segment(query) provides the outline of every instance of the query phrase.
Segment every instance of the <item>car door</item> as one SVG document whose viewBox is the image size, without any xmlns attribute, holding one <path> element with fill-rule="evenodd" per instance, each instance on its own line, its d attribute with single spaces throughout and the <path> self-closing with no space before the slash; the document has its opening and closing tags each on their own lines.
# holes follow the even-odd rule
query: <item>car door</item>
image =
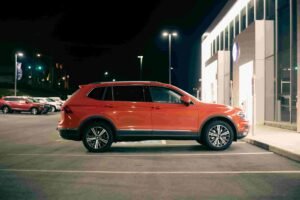
<svg viewBox="0 0 300 200">
<path fill-rule="evenodd" d="M 194 105 L 187 106 L 182 103 L 180 99 L 182 95 L 178 92 L 172 89 L 164 87 L 159 87 L 153 86 L 149 88 L 151 96 L 152 102 L 152 119 L 153 135 L 179 136 L 192 136 L 197 134 L 199 129 L 198 124 L 198 112 Z"/>
<path fill-rule="evenodd" d="M 22 98 L 12 98 L 13 102 L 12 100 L 13 105 L 13 109 L 16 110 L 25 110 L 23 109 L 25 102 L 26 101 Z"/>
<path fill-rule="evenodd" d="M 119 134 L 133 136 L 151 135 L 152 131 L 151 116 L 151 107 L 148 102 L 145 101 L 146 97 L 144 92 L 145 88 L 141 85 L 133 85 L 131 86 L 113 86 L 113 100 L 106 106 L 111 107 L 110 116 L 116 124 Z"/>
</svg>

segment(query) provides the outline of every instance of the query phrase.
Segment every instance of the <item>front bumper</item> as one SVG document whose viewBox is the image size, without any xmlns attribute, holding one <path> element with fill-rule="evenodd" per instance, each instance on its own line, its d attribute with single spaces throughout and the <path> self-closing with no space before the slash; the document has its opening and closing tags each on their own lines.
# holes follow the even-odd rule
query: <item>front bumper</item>
<svg viewBox="0 0 300 200">
<path fill-rule="evenodd" d="M 237 139 L 241 139 L 247 136 L 249 132 L 249 127 L 248 123 L 245 123 L 241 125 L 240 128 L 240 129 L 237 133 Z"/>
<path fill-rule="evenodd" d="M 246 132 L 239 132 L 237 135 L 237 139 L 241 139 L 247 136 L 248 135 L 248 131 L 244 131 Z"/>
<path fill-rule="evenodd" d="M 71 140 L 80 141 L 81 139 L 79 131 L 76 129 L 71 129 L 57 128 L 58 131 L 60 135 L 63 139 Z"/>
</svg>

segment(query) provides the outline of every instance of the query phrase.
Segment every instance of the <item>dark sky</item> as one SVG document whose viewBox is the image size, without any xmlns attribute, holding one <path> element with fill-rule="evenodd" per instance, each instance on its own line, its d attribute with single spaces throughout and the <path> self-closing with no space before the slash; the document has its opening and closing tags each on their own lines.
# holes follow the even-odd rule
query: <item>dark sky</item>
<svg viewBox="0 0 300 200">
<path fill-rule="evenodd" d="M 139 80 L 139 64 L 138 55 L 144 55 L 143 69 L 143 76 L 145 80 L 168 81 L 168 41 L 161 36 L 162 30 L 176 30 L 180 36 L 172 41 L 172 65 L 174 69 L 172 73 L 173 84 L 191 92 L 192 88 L 199 78 L 200 62 L 200 36 L 227 0 L 187 0 L 135 1 L 111 1 L 78 1 L 81 3 L 56 3 L 52 1 L 40 1 L 36 3 L 29 3 L 25 1 L 21 3 L 14 2 L 9 5 L 2 5 L 0 15 L 0 26 L 1 60 L 5 56 L 9 57 L 14 52 L 6 51 L 4 47 L 13 45 L 16 49 L 25 50 L 27 49 L 36 50 L 50 56 L 56 61 L 62 63 L 68 69 L 74 86 L 81 84 L 103 80 L 105 71 L 109 71 L 111 79 L 124 80 Z"/>
</svg>

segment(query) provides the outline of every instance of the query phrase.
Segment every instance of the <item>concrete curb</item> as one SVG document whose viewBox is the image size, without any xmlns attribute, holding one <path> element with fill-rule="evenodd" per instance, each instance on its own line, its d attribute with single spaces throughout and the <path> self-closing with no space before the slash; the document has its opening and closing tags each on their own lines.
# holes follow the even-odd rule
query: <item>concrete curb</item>
<svg viewBox="0 0 300 200">
<path fill-rule="evenodd" d="M 245 138 L 242 140 L 248 143 L 259 147 L 275 153 L 279 155 L 290 159 L 295 161 L 300 162 L 300 154 L 296 154 L 294 153 L 281 148 L 274 146 L 268 144 L 257 140 L 248 138 Z"/>
</svg>

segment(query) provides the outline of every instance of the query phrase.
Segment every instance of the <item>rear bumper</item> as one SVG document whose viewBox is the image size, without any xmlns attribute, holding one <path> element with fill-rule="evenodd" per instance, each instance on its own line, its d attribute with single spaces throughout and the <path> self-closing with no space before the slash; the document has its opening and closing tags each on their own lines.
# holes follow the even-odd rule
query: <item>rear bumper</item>
<svg viewBox="0 0 300 200">
<path fill-rule="evenodd" d="M 58 131 L 60 135 L 63 139 L 71 140 L 80 141 L 81 139 L 79 131 L 76 129 L 66 128 L 68 129 L 61 128 L 57 128 Z"/>
</svg>

